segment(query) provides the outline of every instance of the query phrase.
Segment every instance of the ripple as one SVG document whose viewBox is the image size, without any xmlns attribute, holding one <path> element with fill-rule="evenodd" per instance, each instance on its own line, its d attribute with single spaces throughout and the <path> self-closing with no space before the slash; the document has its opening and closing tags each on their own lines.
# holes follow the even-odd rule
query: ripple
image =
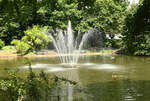
<svg viewBox="0 0 150 101">
<path fill-rule="evenodd" d="M 84 67 L 90 69 L 103 70 L 118 70 L 123 69 L 123 67 L 119 65 L 107 64 L 95 64 L 95 65 L 88 67 Z"/>
<path fill-rule="evenodd" d="M 35 69 L 36 68 L 45 68 L 50 66 L 50 64 L 35 64 L 30 66 Z M 26 65 L 21 67 L 20 68 L 28 69 L 29 67 L 29 65 Z"/>
</svg>

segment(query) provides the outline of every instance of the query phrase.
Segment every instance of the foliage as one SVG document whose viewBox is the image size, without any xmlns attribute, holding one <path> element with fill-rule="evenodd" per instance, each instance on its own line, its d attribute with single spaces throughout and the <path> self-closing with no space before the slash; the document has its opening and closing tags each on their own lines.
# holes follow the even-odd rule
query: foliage
<svg viewBox="0 0 150 101">
<path fill-rule="evenodd" d="M 32 70 L 31 65 L 30 65 L 28 77 L 24 79 L 19 77 L 17 74 L 17 72 L 9 72 L 8 70 L 9 76 L 7 79 L 1 80 L 0 81 L 0 90 L 7 94 L 7 101 L 50 101 L 52 90 L 54 88 L 59 84 L 64 81 L 65 82 L 67 82 L 71 84 L 71 81 L 66 81 L 66 79 L 62 79 L 57 77 L 49 78 L 42 70 L 39 74 L 35 74 Z"/>
<path fill-rule="evenodd" d="M 15 45 L 15 46 L 17 53 L 25 54 L 26 52 L 30 52 L 29 51 L 32 47 L 28 44 L 22 41 L 18 40 L 14 40 L 10 43 L 13 45 Z"/>
<path fill-rule="evenodd" d="M 65 1 L 59 0 L 62 2 L 57 2 L 57 8 L 53 11 L 51 11 L 51 17 L 49 22 L 51 26 L 55 28 L 58 27 L 63 29 L 66 28 L 68 20 L 71 20 L 73 24 L 73 27 L 75 31 L 79 31 L 84 32 L 92 28 L 96 28 L 100 29 L 100 30 L 110 34 L 115 33 L 113 34 L 120 32 L 124 18 L 125 13 L 127 5 L 126 2 L 117 1 L 111 0 L 89 0 L 86 2 L 81 1 L 77 1 L 75 0 L 71 2 L 66 2 L 69 0 L 63 0 Z"/>
<path fill-rule="evenodd" d="M 66 29 L 68 20 L 71 20 L 73 24 L 72 24 L 75 31 L 79 31 L 84 32 L 92 28 L 98 28 L 105 32 L 110 33 L 115 33 L 120 32 L 120 27 L 122 26 L 121 22 L 122 23 L 126 9 L 127 5 L 126 0 L 125 1 L 119 0 L 89 0 L 72 0 L 74 1 L 68 0 L 58 0 L 54 1 L 50 0 L 1 0 L 0 3 L 1 14 L 0 15 L 0 37 L 8 44 L 14 39 L 19 39 L 19 40 L 24 36 L 24 32 L 28 27 L 32 27 L 34 25 L 44 25 L 42 26 L 48 25 L 55 29 L 55 28 L 59 28 Z"/>
<path fill-rule="evenodd" d="M 119 33 L 121 32 L 122 24 L 123 20 L 124 22 L 125 12 L 126 14 L 127 5 L 126 1 L 121 1 L 107 0 L 103 1 L 105 0 L 97 0 L 94 4 L 94 6 L 96 7 L 92 8 L 91 12 L 93 12 L 92 17 L 90 15 L 90 18 L 95 19 L 94 24 L 93 22 L 93 26 L 98 27 L 103 31 L 108 34 L 114 34 Z M 93 16 L 94 14 L 94 18 Z"/>
<path fill-rule="evenodd" d="M 54 10 L 49 10 L 49 6 L 51 5 L 46 5 L 45 8 L 46 14 L 50 14 L 50 18 L 48 22 L 49 26 L 50 26 L 54 29 L 57 28 L 66 29 L 68 20 L 71 20 L 74 32 L 75 32 L 75 34 L 79 32 L 83 33 L 90 29 L 96 29 L 102 33 L 104 37 L 103 39 L 105 40 L 105 35 L 108 34 L 117 34 L 122 32 L 122 29 L 124 20 L 127 10 L 127 6 L 128 4 L 126 0 L 125 1 L 119 0 L 86 0 L 88 1 L 82 0 L 72 0 L 74 1 L 66 0 L 60 0 L 57 2 L 55 2 L 56 6 L 55 6 Z M 105 42 L 106 41 L 102 42 L 105 43 Z M 93 43 L 89 44 L 92 45 L 92 44 Z M 113 46 L 112 44 L 111 46 Z"/>
<path fill-rule="evenodd" d="M 51 40 L 50 39 L 45 33 L 47 29 L 47 27 L 33 26 L 34 27 L 25 31 L 25 34 L 24 38 L 23 36 L 21 40 L 26 43 L 32 47 L 36 50 L 40 50 L 42 48 L 46 47 Z"/>
<path fill-rule="evenodd" d="M 7 46 L 8 45 L 9 45 L 12 40 L 16 39 L 21 40 L 28 32 L 25 31 L 30 27 L 33 27 L 34 25 L 47 26 L 55 30 L 57 28 L 66 29 L 68 21 L 69 20 L 71 20 L 73 26 L 72 27 L 75 33 L 76 34 L 79 30 L 82 34 L 83 33 L 92 28 L 97 29 L 103 33 L 104 35 L 107 34 L 112 34 L 121 33 L 122 28 L 124 19 L 125 17 L 127 6 L 127 0 L 1 0 L 0 3 L 0 38 L 4 40 Z M 38 47 L 40 46 L 36 46 L 36 48 Z M 40 42 L 39 40 L 36 41 Z"/>
<path fill-rule="evenodd" d="M 121 44 L 121 40 L 119 40 L 121 39 L 117 40 L 113 38 L 114 39 L 107 39 L 106 43 L 106 47 L 113 48 L 120 48 Z"/>
<path fill-rule="evenodd" d="M 13 46 L 4 46 L 2 49 L 2 50 L 7 51 L 16 51 L 16 48 Z"/>
<path fill-rule="evenodd" d="M 31 28 L 25 31 L 25 36 L 23 36 L 21 40 L 14 40 L 10 43 L 13 45 L 15 45 L 17 52 L 22 54 L 26 54 L 30 52 L 32 52 L 36 50 L 40 50 L 42 48 L 46 47 L 51 40 L 50 41 L 49 37 L 45 34 L 47 27 L 33 26 L 33 28 Z"/>
<path fill-rule="evenodd" d="M 123 43 L 123 47 L 122 47 L 124 51 L 128 54 L 137 55 L 150 55 L 150 39 L 149 41 L 150 37 L 150 1 L 148 0 L 143 0 L 143 1 L 139 6 L 135 7 L 134 8 L 127 16 L 126 20 L 125 21 L 126 26 L 124 28 L 124 32 L 123 36 L 124 34 Z"/>
<path fill-rule="evenodd" d="M 40 3 L 43 3 L 38 1 L 40 0 L 0 0 L 0 37 L 4 40 L 7 45 L 14 39 L 21 39 L 23 35 L 24 37 L 24 32 L 28 27 L 32 27 L 32 25 L 35 25 L 40 24 L 44 22 L 40 12 L 38 12 L 42 4 Z"/>
<path fill-rule="evenodd" d="M 0 38 L 0 49 L 4 47 L 5 45 L 5 44 Z"/>
<path fill-rule="evenodd" d="M 40 76 L 41 75 L 43 75 L 43 72 L 38 76 L 36 76 L 31 70 L 30 73 L 27 79 L 28 80 L 24 80 L 20 78 L 14 73 L 10 73 L 10 75 L 8 79 L 9 80 L 1 80 L 0 83 L 0 89 L 6 92 L 7 93 L 7 97 L 9 101 L 45 101 L 45 98 L 49 98 L 50 97 L 45 94 L 47 94 L 51 91 L 49 90 L 51 86 L 55 85 L 55 82 L 53 81 L 50 82 L 50 81 L 45 80 L 45 78 L 41 76 Z M 45 75 L 44 73 L 44 75 L 44 77 Z"/>
</svg>

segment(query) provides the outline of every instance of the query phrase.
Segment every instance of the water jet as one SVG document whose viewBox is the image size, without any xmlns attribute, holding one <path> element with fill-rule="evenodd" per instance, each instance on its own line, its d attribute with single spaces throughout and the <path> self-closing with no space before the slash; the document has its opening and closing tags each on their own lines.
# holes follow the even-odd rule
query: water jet
<svg viewBox="0 0 150 101">
<path fill-rule="evenodd" d="M 79 33 L 78 34 L 75 38 L 75 36 L 72 30 L 71 25 L 71 20 L 70 22 L 69 20 L 68 25 L 67 31 L 64 31 L 60 29 L 56 29 L 56 31 L 52 30 L 47 31 L 46 33 L 52 40 L 54 46 L 59 56 L 59 58 L 61 62 L 61 63 L 71 65 L 69 66 L 73 67 L 77 64 L 79 57 L 80 54 L 83 46 L 86 42 L 90 34 L 89 32 L 84 33 L 83 35 Z"/>
</svg>

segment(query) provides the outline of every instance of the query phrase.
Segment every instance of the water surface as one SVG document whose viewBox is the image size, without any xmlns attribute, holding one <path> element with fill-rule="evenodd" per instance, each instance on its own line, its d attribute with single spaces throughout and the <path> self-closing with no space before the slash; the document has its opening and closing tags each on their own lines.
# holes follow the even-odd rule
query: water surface
<svg viewBox="0 0 150 101">
<path fill-rule="evenodd" d="M 64 77 L 70 80 L 76 81 L 86 89 L 86 96 L 82 101 L 149 101 L 150 99 L 150 58 L 148 57 L 125 56 L 121 55 L 118 55 L 116 56 L 86 56 L 82 57 L 79 59 L 79 63 L 74 67 L 70 65 L 62 64 L 60 63 L 58 58 L 31 58 L 33 59 L 20 58 L 12 60 L 0 60 L 0 77 L 2 78 L 6 76 L 6 71 L 3 69 L 7 68 L 11 70 L 15 70 L 15 69 L 19 68 L 21 73 L 21 76 L 25 76 L 28 71 L 28 68 L 27 61 L 30 61 L 32 65 L 33 70 L 37 72 L 41 70 L 43 70 L 47 73 L 49 74 L 53 74 L 62 77 Z M 73 101 L 81 101 L 76 99 L 76 100 Z"/>
</svg>

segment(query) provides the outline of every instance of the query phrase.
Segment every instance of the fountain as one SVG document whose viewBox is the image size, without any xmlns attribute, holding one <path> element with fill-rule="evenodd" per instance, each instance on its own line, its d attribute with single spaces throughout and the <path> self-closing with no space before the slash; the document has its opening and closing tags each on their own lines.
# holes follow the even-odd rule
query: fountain
<svg viewBox="0 0 150 101">
<path fill-rule="evenodd" d="M 54 46 L 59 56 L 60 62 L 64 65 L 62 66 L 73 67 L 77 64 L 82 48 L 87 41 L 88 38 L 90 34 L 91 33 L 87 32 L 83 35 L 79 33 L 78 34 L 75 38 L 75 36 L 72 30 L 71 25 L 71 20 L 70 22 L 69 20 L 68 25 L 67 31 L 63 31 L 59 29 L 56 29 L 56 31 L 52 30 L 47 31 L 47 33 L 46 33 L 52 40 Z M 61 89 L 61 91 L 65 91 L 67 92 L 68 100 L 69 101 L 73 101 L 73 85 L 72 87 L 69 83 L 66 87 L 68 87 L 65 90 Z M 68 78 L 69 77 L 73 77 L 71 75 L 73 74 L 69 74 Z M 63 94 L 59 94 L 57 95 L 61 95 Z M 63 88 L 66 86 L 61 87 Z M 63 101 L 62 99 L 61 101 Z"/>
<path fill-rule="evenodd" d="M 82 36 L 79 32 L 78 34 L 75 39 L 75 36 L 72 30 L 71 25 L 71 20 L 70 22 L 69 20 L 68 25 L 67 31 L 63 31 L 59 29 L 56 29 L 56 31 L 52 30 L 47 31 L 47 33 L 46 34 L 52 39 L 53 43 L 54 46 L 59 56 L 59 58 L 62 64 L 63 62 L 64 66 L 66 64 L 72 66 L 76 65 L 78 61 L 79 56 L 81 52 L 83 46 L 86 42 L 90 34 L 90 33 L 87 32 L 83 35 Z"/>
</svg>

